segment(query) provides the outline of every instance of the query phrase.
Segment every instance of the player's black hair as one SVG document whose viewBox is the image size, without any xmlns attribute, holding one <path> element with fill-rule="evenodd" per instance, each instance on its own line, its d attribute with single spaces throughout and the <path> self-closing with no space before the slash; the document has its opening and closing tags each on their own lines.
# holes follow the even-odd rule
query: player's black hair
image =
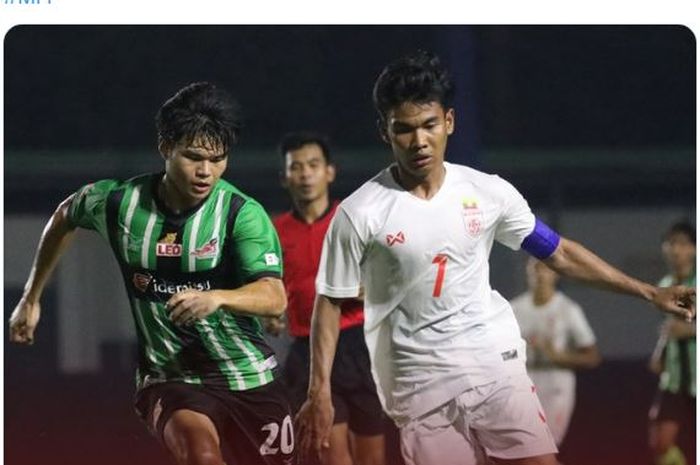
<svg viewBox="0 0 700 465">
<path fill-rule="evenodd" d="M 682 234 L 686 236 L 694 244 L 696 244 L 696 229 L 689 221 L 683 220 L 675 223 L 670 227 L 664 236 L 664 240 L 668 240 L 672 236 L 678 234 Z"/>
<path fill-rule="evenodd" d="M 283 159 L 289 151 L 298 149 L 309 144 L 315 144 L 319 146 L 327 164 L 331 164 L 331 155 L 328 137 L 319 133 L 311 131 L 298 131 L 285 134 L 280 141 L 278 148 L 279 152 Z"/>
<path fill-rule="evenodd" d="M 379 125 L 383 130 L 386 126 L 386 115 L 392 109 L 405 102 L 418 103 L 438 102 L 446 109 L 451 107 L 454 94 L 454 85 L 448 70 L 443 66 L 436 55 L 426 51 L 420 50 L 389 63 L 380 74 L 375 83 L 373 91 L 373 99 L 375 107 L 379 115 Z"/>
<path fill-rule="evenodd" d="M 189 145 L 197 137 L 203 137 L 213 144 L 221 146 L 226 154 L 238 141 L 242 125 L 241 111 L 238 102 L 227 92 L 208 82 L 195 82 L 184 87 L 164 103 L 158 111 L 155 118 L 159 144 L 164 144 L 168 149 L 183 141 Z"/>
</svg>

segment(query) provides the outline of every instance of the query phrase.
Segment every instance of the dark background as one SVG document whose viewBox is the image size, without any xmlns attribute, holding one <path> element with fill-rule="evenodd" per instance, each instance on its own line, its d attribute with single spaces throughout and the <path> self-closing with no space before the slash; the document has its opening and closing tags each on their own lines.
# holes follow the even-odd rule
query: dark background
<svg viewBox="0 0 700 465">
<path fill-rule="evenodd" d="M 334 193 L 344 197 L 391 159 L 377 134 L 371 98 L 372 84 L 387 61 L 420 47 L 437 52 L 458 79 L 457 130 L 450 143 L 448 159 L 500 174 L 517 186 L 534 208 L 547 211 L 552 224 L 570 208 L 682 208 L 695 218 L 696 44 L 691 30 L 673 26 L 248 26 L 18 26 L 5 36 L 4 208 L 6 216 L 48 215 L 55 204 L 79 186 L 101 177 L 126 177 L 161 166 L 155 148 L 154 115 L 162 102 L 189 81 L 210 80 L 230 90 L 242 102 L 247 123 L 241 144 L 231 158 L 227 177 L 275 213 L 289 205 L 277 182 L 277 141 L 285 131 L 310 128 L 329 133 L 342 172 Z M 120 349 L 105 347 L 101 372 L 69 376 L 56 369 L 55 297 L 50 287 L 45 294 L 41 338 L 29 349 L 5 345 L 5 463 L 12 465 L 46 464 L 163 464 L 164 455 L 131 413 L 132 376 L 130 358 Z M 568 465 L 642 465 L 646 463 L 646 414 L 656 382 L 641 359 L 607 363 L 579 377 L 579 402 L 561 460 Z M 5 318 L 21 294 L 21 287 L 5 285 Z"/>
<path fill-rule="evenodd" d="M 274 147 L 277 135 L 294 127 L 311 127 L 331 134 L 339 147 L 361 147 L 377 142 L 371 99 L 372 83 L 388 60 L 419 48 L 436 51 L 459 76 L 469 75 L 458 87 L 466 96 L 464 104 L 476 107 L 479 117 L 477 137 L 484 148 L 509 147 L 689 147 L 695 142 L 695 40 L 690 30 L 673 26 L 584 27 L 540 26 L 501 27 L 425 26 L 237 26 L 125 27 L 71 26 L 36 27 L 18 26 L 7 33 L 5 52 L 5 81 L 6 149 L 139 149 L 153 146 L 153 117 L 158 106 L 186 82 L 209 79 L 231 90 L 240 100 L 248 116 L 244 145 L 267 148 Z"/>
</svg>

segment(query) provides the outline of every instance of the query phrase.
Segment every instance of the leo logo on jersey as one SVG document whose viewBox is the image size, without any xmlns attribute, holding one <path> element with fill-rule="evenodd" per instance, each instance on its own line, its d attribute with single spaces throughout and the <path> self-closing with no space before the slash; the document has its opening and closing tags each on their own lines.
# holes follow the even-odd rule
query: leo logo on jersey
<svg viewBox="0 0 700 465">
<path fill-rule="evenodd" d="M 181 244 L 176 243 L 177 239 L 177 233 L 167 233 L 163 238 L 159 240 L 156 246 L 156 255 L 162 257 L 178 257 L 182 256 L 183 248 Z M 218 253 L 218 238 L 214 237 L 200 247 L 190 252 L 190 255 L 198 259 L 210 259 L 216 257 Z"/>
<path fill-rule="evenodd" d="M 159 240 L 156 246 L 156 255 L 163 257 L 180 257 L 182 254 L 182 245 L 176 243 L 177 239 L 177 233 L 167 233 L 163 238 Z"/>
</svg>

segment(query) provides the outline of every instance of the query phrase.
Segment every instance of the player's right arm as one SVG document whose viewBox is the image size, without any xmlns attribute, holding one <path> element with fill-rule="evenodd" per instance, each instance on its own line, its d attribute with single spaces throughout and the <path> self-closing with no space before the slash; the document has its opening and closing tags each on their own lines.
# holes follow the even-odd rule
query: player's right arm
<svg viewBox="0 0 700 465">
<path fill-rule="evenodd" d="M 307 454 L 312 448 L 320 456 L 329 446 L 330 433 L 334 416 L 331 398 L 331 388 L 330 379 L 340 326 L 341 306 L 344 300 L 358 297 L 361 292 L 361 279 L 360 264 L 364 250 L 364 243 L 341 204 L 330 225 L 325 238 L 316 281 L 317 295 L 312 316 L 310 341 L 311 353 L 309 387 L 306 400 L 297 417 L 297 424 L 302 454 Z"/>
<path fill-rule="evenodd" d="M 23 295 L 12 313 L 9 322 L 9 333 L 10 341 L 23 344 L 32 344 L 34 339 L 34 332 L 40 317 L 40 299 L 45 286 L 61 256 L 72 241 L 74 235 L 75 225 L 69 220 L 68 211 L 75 195 L 71 195 L 58 206 L 45 227 L 41 236 L 29 276 L 25 285 Z"/>
<path fill-rule="evenodd" d="M 339 334 L 342 299 L 336 299 L 321 295 L 317 295 L 311 322 L 311 358 L 309 386 L 306 399 L 297 416 L 301 448 L 303 454 L 313 449 L 319 454 L 329 447 L 330 435 L 334 417 L 334 410 L 331 400 L 331 372 Z"/>
<path fill-rule="evenodd" d="M 75 193 L 59 204 L 45 227 L 39 242 L 29 276 L 26 283 L 22 297 L 11 315 L 9 323 L 9 336 L 11 341 L 24 344 L 32 344 L 34 337 L 34 332 L 40 318 L 40 299 L 46 284 L 59 260 L 73 239 L 75 229 L 79 227 L 98 231 L 106 237 L 106 222 L 105 211 L 107 196 L 120 182 L 108 179 L 84 186 Z"/>
</svg>

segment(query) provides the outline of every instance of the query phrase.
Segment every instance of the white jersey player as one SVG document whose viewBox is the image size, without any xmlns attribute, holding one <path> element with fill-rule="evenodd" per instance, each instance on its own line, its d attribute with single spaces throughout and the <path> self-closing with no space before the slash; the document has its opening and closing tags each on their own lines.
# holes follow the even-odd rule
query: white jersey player
<svg viewBox="0 0 700 465">
<path fill-rule="evenodd" d="M 388 65 L 375 83 L 374 96 L 382 138 L 391 146 L 396 162 L 342 202 L 327 233 L 316 282 L 317 294 L 311 333 L 311 368 L 308 398 L 297 416 L 302 457 L 314 450 L 324 458 L 333 417 L 330 387 L 330 374 L 338 336 L 340 305 L 344 299 L 358 296 L 363 286 L 365 303 L 365 334 L 372 363 L 372 370 L 384 408 L 400 428 L 402 452 L 407 465 L 474 465 L 481 450 L 498 464 L 555 464 L 556 447 L 525 367 L 524 347 L 515 318 L 507 301 L 489 287 L 488 257 L 494 240 L 514 249 L 522 248 L 564 274 L 651 300 L 667 311 L 691 317 L 693 290 L 682 287 L 663 290 L 636 280 L 611 267 L 577 243 L 562 238 L 533 216 L 526 202 L 514 187 L 499 177 L 444 162 L 448 136 L 454 131 L 454 111 L 451 107 L 452 82 L 436 56 L 421 51 Z"/>
<path fill-rule="evenodd" d="M 527 371 L 535 385 L 551 431 L 558 446 L 562 443 L 569 425 L 575 402 L 575 369 L 592 368 L 599 364 L 600 358 L 594 334 L 580 306 L 555 288 L 559 276 L 542 263 L 534 259 L 529 259 L 527 267 L 528 292 L 522 294 L 511 301 L 523 337 L 527 342 Z"/>
</svg>

